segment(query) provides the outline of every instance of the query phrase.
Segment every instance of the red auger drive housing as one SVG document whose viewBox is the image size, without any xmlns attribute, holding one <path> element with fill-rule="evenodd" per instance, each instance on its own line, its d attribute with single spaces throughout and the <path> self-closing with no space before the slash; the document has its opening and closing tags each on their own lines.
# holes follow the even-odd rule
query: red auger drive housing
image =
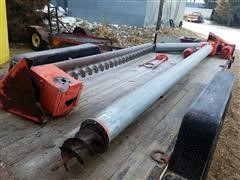
<svg viewBox="0 0 240 180">
<path fill-rule="evenodd" d="M 35 80 L 40 93 L 39 94 L 39 102 L 44 109 L 53 117 L 57 116 L 61 116 L 67 113 L 75 106 L 76 106 L 79 98 L 80 93 L 82 89 L 82 83 L 79 81 L 75 79 L 63 71 L 56 66 L 52 64 L 47 64 L 47 65 L 31 67 L 32 78 Z"/>
<path fill-rule="evenodd" d="M 208 38 L 208 40 L 207 41 L 212 44 L 213 48 L 213 50 L 210 55 L 215 56 L 213 55 L 220 54 L 221 58 L 226 59 L 231 59 L 233 55 L 235 49 L 235 45 L 233 44 L 231 44 L 227 42 L 221 38 L 214 34 L 210 32 Z"/>
<path fill-rule="evenodd" d="M 28 60 L 23 59 L 6 75 L 0 80 L 0 108 L 36 122 L 43 123 L 47 121 L 47 115 L 54 117 L 64 115 L 72 110 L 73 107 L 77 105 L 83 86 L 82 82 L 75 79 L 63 71 L 53 64 L 50 64 L 39 66 L 30 67 Z"/>
<path fill-rule="evenodd" d="M 210 32 L 208 37 L 207 42 L 212 45 L 212 53 L 211 51 L 210 56 L 221 55 L 219 56 L 223 59 L 233 60 L 234 59 L 233 55 L 235 50 L 235 45 L 227 42 L 221 38 L 214 34 Z M 182 54 L 184 58 L 186 58 L 198 50 L 200 48 L 190 47 L 184 50 Z M 202 43 L 202 45 L 201 47 L 205 45 L 207 43 Z"/>
</svg>

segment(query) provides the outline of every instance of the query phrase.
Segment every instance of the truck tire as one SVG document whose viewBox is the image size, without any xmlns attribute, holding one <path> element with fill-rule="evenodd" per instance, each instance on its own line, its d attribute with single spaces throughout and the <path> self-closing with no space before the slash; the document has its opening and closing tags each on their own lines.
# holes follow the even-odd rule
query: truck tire
<svg viewBox="0 0 240 180">
<path fill-rule="evenodd" d="M 30 40 L 31 46 L 33 50 L 39 51 L 48 49 L 47 47 L 47 43 L 43 40 L 42 40 L 41 36 L 37 31 L 33 30 L 31 33 Z"/>
</svg>

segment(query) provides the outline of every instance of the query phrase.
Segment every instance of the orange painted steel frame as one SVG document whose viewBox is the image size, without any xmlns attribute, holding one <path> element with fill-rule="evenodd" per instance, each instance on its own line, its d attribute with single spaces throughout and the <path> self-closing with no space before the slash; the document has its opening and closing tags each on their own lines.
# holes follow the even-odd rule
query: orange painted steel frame
<svg viewBox="0 0 240 180">
<path fill-rule="evenodd" d="M 210 55 L 213 56 L 217 54 L 220 54 L 221 56 L 221 58 L 226 59 L 230 59 L 233 55 L 235 49 L 235 45 L 233 44 L 231 44 L 227 42 L 221 38 L 214 34 L 210 32 L 209 35 L 209 36 L 207 41 L 212 44 L 213 48 L 213 49 Z"/>
<path fill-rule="evenodd" d="M 33 85 L 30 78 L 30 71 L 28 62 L 25 60 L 23 60 L 15 66 L 11 71 L 0 80 L 0 108 L 6 111 L 13 113 L 17 115 L 31 120 L 37 122 L 43 122 L 41 110 L 38 109 L 36 104 L 37 100 L 34 89 Z"/>
<path fill-rule="evenodd" d="M 0 80 L 0 108 L 7 111 L 30 120 L 40 123 L 45 123 L 47 120 L 46 113 L 54 117 L 64 115 L 70 111 L 71 111 L 73 107 L 77 105 L 83 86 L 83 82 L 75 79 L 60 69 L 56 66 L 52 64 L 45 65 L 41 66 L 36 66 L 31 68 L 29 61 L 23 59 L 6 75 Z"/>
<path fill-rule="evenodd" d="M 81 93 L 83 87 L 82 82 L 75 79 L 68 74 L 63 71 L 53 64 L 46 64 L 48 65 L 38 66 L 32 67 L 31 70 L 33 77 L 36 82 L 38 89 L 40 92 L 39 102 L 44 109 L 45 109 L 52 117 L 65 115 L 67 113 L 75 106 L 76 106 Z"/>
<path fill-rule="evenodd" d="M 64 47 L 68 46 L 77 45 L 88 43 L 92 43 L 100 45 L 102 44 L 102 45 L 106 44 L 105 45 L 111 46 L 112 42 L 111 39 L 98 37 L 89 35 L 85 35 L 69 33 L 62 33 L 62 35 L 70 35 L 71 38 L 65 37 L 60 35 L 50 36 L 49 39 L 50 46 L 53 48 L 57 48 Z M 81 38 L 85 39 L 89 39 L 89 42 L 81 41 Z"/>
</svg>

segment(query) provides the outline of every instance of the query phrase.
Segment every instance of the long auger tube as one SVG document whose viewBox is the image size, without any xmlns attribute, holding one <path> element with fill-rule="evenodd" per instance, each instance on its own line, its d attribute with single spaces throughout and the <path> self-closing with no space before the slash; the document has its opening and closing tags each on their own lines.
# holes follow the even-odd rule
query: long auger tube
<svg viewBox="0 0 240 180">
<path fill-rule="evenodd" d="M 90 76 L 96 73 L 107 70 L 114 67 L 124 64 L 148 53 L 153 51 L 153 48 L 151 47 L 149 48 L 147 48 L 132 52 L 132 53 L 125 54 L 121 56 L 119 56 L 115 58 L 110 59 L 101 61 L 97 63 L 92 64 L 85 66 L 76 67 L 72 70 L 67 72 L 75 78 L 78 79 L 80 75 L 83 78 L 87 77 L 85 76 Z"/>
<path fill-rule="evenodd" d="M 73 138 L 67 139 L 63 144 L 61 148 L 62 157 L 62 161 L 58 163 L 54 169 L 57 169 L 58 167 L 64 165 L 67 169 L 66 162 L 75 156 L 83 165 L 83 159 L 82 161 L 83 154 L 86 150 L 92 154 L 96 152 L 102 153 L 102 152 L 106 151 L 110 143 L 114 138 L 134 121 L 136 120 L 139 115 L 140 115 L 152 105 L 165 93 L 196 66 L 202 61 L 211 53 L 212 49 L 212 45 L 206 45 L 200 49 L 184 60 L 166 71 L 160 74 L 156 77 L 136 90 L 125 96 L 116 101 L 100 113 L 96 118 L 92 119 L 88 119 L 82 122 L 80 129 Z"/>
<path fill-rule="evenodd" d="M 155 47 L 155 52 L 159 53 L 170 52 L 181 52 L 185 50 L 187 48 L 198 48 L 204 46 L 202 45 L 210 44 L 207 42 L 203 42 L 199 43 L 157 43 Z"/>
<path fill-rule="evenodd" d="M 128 59 L 129 58 L 134 58 L 134 57 L 136 54 L 136 52 L 141 53 L 139 54 L 146 52 L 148 49 L 148 52 L 152 51 L 152 53 L 154 49 L 154 45 L 150 43 L 146 44 L 145 44 L 128 48 L 105 53 L 81 58 L 64 61 L 56 63 L 54 64 L 56 65 L 60 68 L 66 72 L 71 71 L 79 67 L 88 66 L 88 65 L 98 63 L 103 61 L 112 59 L 116 58 L 120 58 L 121 56 L 125 56 L 129 55 Z"/>
</svg>

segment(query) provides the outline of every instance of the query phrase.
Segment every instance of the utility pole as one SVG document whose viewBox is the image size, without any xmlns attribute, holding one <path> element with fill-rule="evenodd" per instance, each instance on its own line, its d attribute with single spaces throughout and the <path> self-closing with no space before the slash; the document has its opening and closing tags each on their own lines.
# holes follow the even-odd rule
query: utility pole
<svg viewBox="0 0 240 180">
<path fill-rule="evenodd" d="M 154 40 L 154 44 L 156 44 L 157 38 L 157 32 L 160 28 L 161 24 L 162 14 L 164 2 L 164 0 L 160 0 L 159 6 L 158 17 L 156 26 L 156 30 Z"/>
</svg>

